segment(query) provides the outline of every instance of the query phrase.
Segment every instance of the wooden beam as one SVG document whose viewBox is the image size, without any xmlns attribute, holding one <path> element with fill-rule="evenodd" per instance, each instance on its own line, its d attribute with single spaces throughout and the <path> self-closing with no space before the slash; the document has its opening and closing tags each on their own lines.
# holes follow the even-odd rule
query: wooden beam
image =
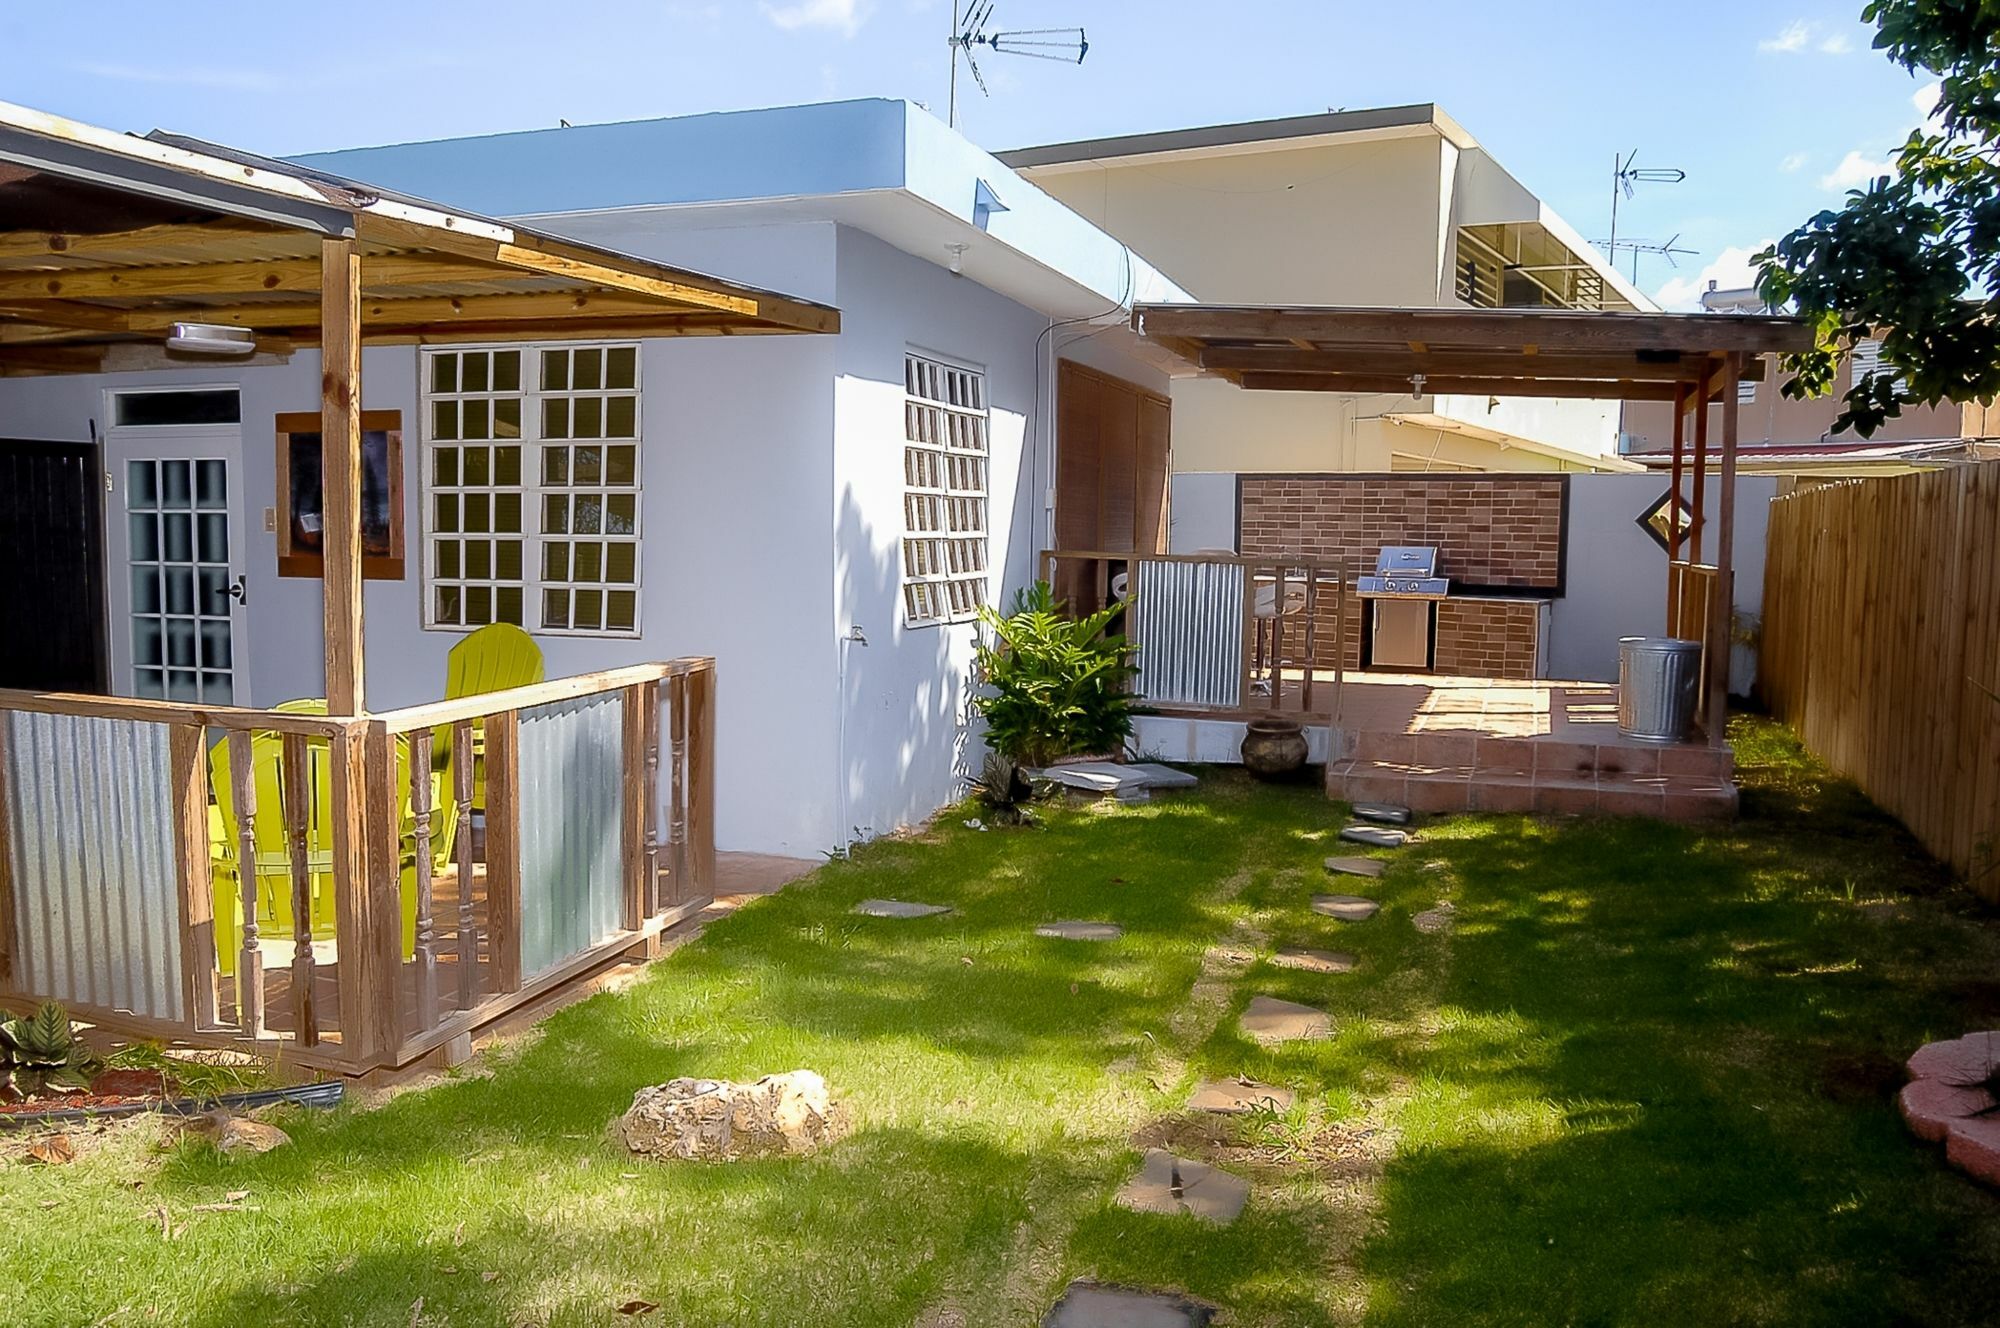
<svg viewBox="0 0 2000 1328">
<path fill-rule="evenodd" d="M 322 240 L 322 383 L 321 398 L 324 547 L 322 582 L 324 617 L 325 693 L 329 715 L 364 714 L 361 534 L 361 422 L 359 256 L 352 239 Z"/>
<path fill-rule="evenodd" d="M 1706 725 L 1711 746 L 1720 747 L 1727 743 L 1728 685 L 1732 649 L 1734 516 L 1740 405 L 1737 395 L 1732 389 L 1722 397 L 1721 460 L 1718 497 L 1714 597 L 1708 621 L 1708 667 L 1707 694 L 1709 709 Z M 1733 385 L 1743 357 L 1738 352 L 1725 358 L 1723 379 Z"/>
<path fill-rule="evenodd" d="M 1683 499 L 1685 423 L 1685 390 L 1677 386 L 1673 406 L 1671 478 L 1671 500 L 1668 511 L 1667 553 L 1668 557 L 1668 612 L 1667 635 L 1676 636 L 1679 597 L 1673 565 L 1679 558 L 1683 538 L 1680 521 Z"/>
<path fill-rule="evenodd" d="M 1493 351 L 1434 352 L 1415 356 L 1390 349 L 1300 351 L 1285 346 L 1211 346 L 1200 352 L 1202 368 L 1277 373 L 1400 375 L 1415 373 L 1444 377 L 1553 377 L 1623 381 L 1694 382 L 1705 359 L 1675 355 L 1674 359 L 1641 359 L 1636 353 L 1547 355 Z M 1747 376 L 1762 377 L 1761 360 Z"/>
<path fill-rule="evenodd" d="M 1427 377 L 1424 386 L 1426 395 L 1457 395 L 1618 400 L 1672 400 L 1674 384 L 1662 382 L 1617 382 L 1605 380 L 1469 378 Z M 1324 375 L 1241 372 L 1238 381 L 1247 390 L 1319 391 L 1375 395 L 1412 395 L 1412 385 L 1409 376 L 1383 375 Z"/>
<path fill-rule="evenodd" d="M 90 257 L 165 249 L 224 249 L 252 239 L 268 240 L 288 236 L 304 239 L 298 232 L 241 221 L 231 220 L 194 224 L 167 224 L 116 232 L 94 234 L 54 231 L 12 231 L 0 234 L 0 260 L 57 257 Z"/>
<path fill-rule="evenodd" d="M 232 295 L 265 292 L 313 292 L 319 288 L 320 266 L 316 259 L 300 258 L 205 263 L 110 267 L 72 267 L 31 271 L 0 271 L 0 300 L 44 299 L 129 298 Z M 554 274 L 534 273 L 447 256 L 393 254 L 362 256 L 362 285 L 366 289 L 515 280 Z M 710 307 L 702 304 L 672 301 L 690 307 Z M 648 302 L 657 308 L 662 300 L 657 297 Z"/>
<path fill-rule="evenodd" d="M 1213 339 L 1369 343 L 1404 346 L 1415 340 L 1433 348 L 1452 345 L 1497 349 L 1532 344 L 1544 351 L 1676 350 L 1698 352 L 1737 350 L 1790 352 L 1810 348 L 1814 332 L 1803 320 L 1793 318 L 1554 311 L 1185 306 L 1150 304 L 1137 307 L 1133 316 L 1148 337 L 1171 336 Z"/>
<path fill-rule="evenodd" d="M 96 372 L 101 368 L 104 354 L 103 346 L 25 345 L 0 346 L 0 373 L 61 373 Z"/>
<path fill-rule="evenodd" d="M 619 318 L 737 320 L 735 316 L 675 308 L 656 301 L 602 292 L 549 291 L 482 295 L 363 298 L 359 310 L 365 326 L 413 327 L 463 322 L 546 321 L 567 318 L 601 320 Z M 255 328 L 306 332 L 318 325 L 320 309 L 311 301 L 275 301 L 271 302 L 136 308 L 122 311 L 132 331 L 162 330 L 174 321 L 194 321 Z M 34 306 L 13 300 L 9 306 L 31 311 Z"/>
</svg>

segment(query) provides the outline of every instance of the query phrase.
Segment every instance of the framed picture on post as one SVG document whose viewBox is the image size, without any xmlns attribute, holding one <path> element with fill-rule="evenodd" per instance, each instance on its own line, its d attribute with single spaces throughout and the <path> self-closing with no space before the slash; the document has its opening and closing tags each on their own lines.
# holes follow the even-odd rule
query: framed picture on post
<svg viewBox="0 0 2000 1328">
<path fill-rule="evenodd" d="M 324 481 L 321 418 L 317 412 L 281 413 L 276 418 L 276 523 L 278 572 L 285 577 L 321 577 L 324 563 Z M 399 580 L 404 579 L 404 485 L 402 465 L 402 419 L 400 411 L 363 411 L 362 416 L 361 552 L 364 579 Z"/>
</svg>

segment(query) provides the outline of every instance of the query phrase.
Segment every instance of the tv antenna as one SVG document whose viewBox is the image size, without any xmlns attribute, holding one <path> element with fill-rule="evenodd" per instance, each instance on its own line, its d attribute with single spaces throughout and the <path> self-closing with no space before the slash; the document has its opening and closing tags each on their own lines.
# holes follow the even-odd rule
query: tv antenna
<svg viewBox="0 0 2000 1328">
<path fill-rule="evenodd" d="M 995 31 L 989 27 L 997 0 L 972 0 L 962 8 L 958 0 L 953 0 L 950 38 L 951 68 L 948 98 L 948 125 L 955 127 L 959 62 L 961 55 L 982 95 L 991 96 L 975 57 L 975 48 L 983 47 L 995 54 L 1008 54 L 1069 64 L 1081 64 L 1090 47 L 1083 27 Z"/>
<path fill-rule="evenodd" d="M 1645 240 L 1624 240 L 1610 239 L 1592 242 L 1606 252 L 1614 269 L 1620 252 L 1629 252 L 1632 256 L 1632 280 L 1636 286 L 1638 279 L 1638 263 L 1640 254 L 1656 254 L 1665 257 L 1671 267 L 1678 268 L 1677 256 L 1695 256 L 1699 251 L 1678 244 L 1681 236 L 1677 233 L 1664 242 L 1658 243 Z"/>
<path fill-rule="evenodd" d="M 1636 148 L 1622 157 L 1614 153 L 1614 184 L 1611 204 L 1610 238 L 1604 243 L 1614 253 L 1620 247 L 1617 237 L 1617 225 L 1620 196 L 1629 199 L 1634 196 L 1636 185 L 1643 183 L 1680 183 L 1686 179 L 1686 171 L 1676 168 L 1639 168 L 1634 165 L 1637 153 Z"/>
</svg>

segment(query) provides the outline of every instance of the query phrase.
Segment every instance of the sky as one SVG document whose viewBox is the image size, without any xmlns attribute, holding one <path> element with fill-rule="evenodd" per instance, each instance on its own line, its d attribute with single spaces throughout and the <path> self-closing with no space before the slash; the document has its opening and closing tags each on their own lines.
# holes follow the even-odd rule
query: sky
<svg viewBox="0 0 2000 1328">
<path fill-rule="evenodd" d="M 1091 46 L 1081 67 L 991 55 L 983 61 L 990 97 L 960 79 L 960 130 L 987 149 L 1363 107 L 1434 101 L 1588 239 L 1606 235 L 1614 157 L 1637 150 L 1637 165 L 1685 169 L 1685 183 L 1644 185 L 1620 206 L 1619 235 L 1693 249 L 1673 267 L 1656 255 L 1641 256 L 1637 284 L 1670 307 L 1688 308 L 1711 276 L 1725 287 L 1748 284 L 1748 256 L 1878 172 L 1930 106 L 1925 84 L 1871 51 L 1858 0 L 1683 0 L 1673 5 L 1537 0 L 1365 0 L 996 0 L 995 30 L 1083 25 Z M 83 0 L 64 6 L 0 0 L 0 99 L 131 132 L 163 127 L 270 155 L 531 128 L 872 96 L 909 98 L 945 112 L 951 0 L 396 0 L 337 0 L 333 3 Z"/>
</svg>

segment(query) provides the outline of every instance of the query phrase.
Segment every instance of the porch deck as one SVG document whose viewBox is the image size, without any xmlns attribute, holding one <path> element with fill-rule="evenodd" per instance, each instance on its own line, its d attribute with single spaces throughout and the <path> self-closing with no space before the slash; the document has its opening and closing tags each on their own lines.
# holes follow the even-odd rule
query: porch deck
<svg viewBox="0 0 2000 1328">
<path fill-rule="evenodd" d="M 1626 737 L 1617 730 L 1617 686 L 1604 683 L 1353 672 L 1345 678 L 1327 783 L 1329 795 L 1338 799 L 1395 802 L 1423 812 L 1481 811 L 1574 814 L 1650 815 L 1685 821 L 1729 818 L 1737 809 L 1732 754 L 1728 746 L 1696 742 L 1658 745 Z"/>
</svg>

